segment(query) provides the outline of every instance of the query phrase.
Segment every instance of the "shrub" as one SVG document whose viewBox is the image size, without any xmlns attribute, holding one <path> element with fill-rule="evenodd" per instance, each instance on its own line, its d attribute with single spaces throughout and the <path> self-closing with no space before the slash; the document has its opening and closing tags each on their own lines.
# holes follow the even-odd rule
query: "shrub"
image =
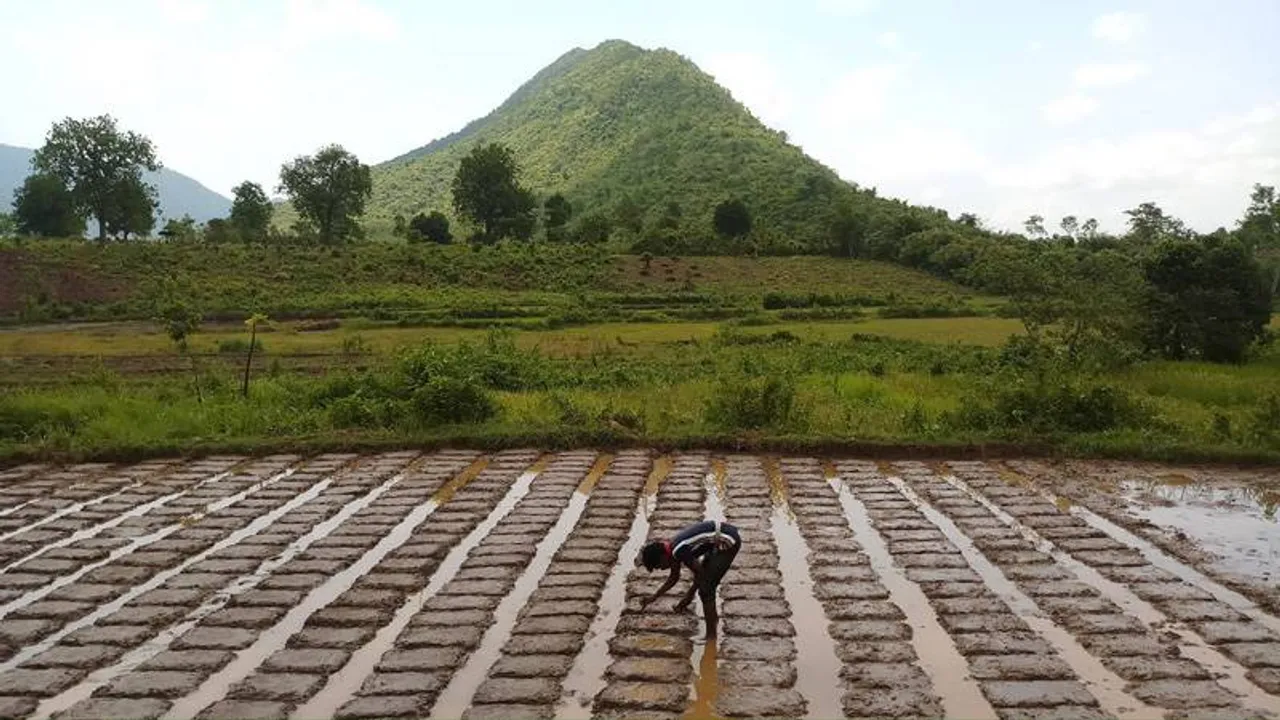
<svg viewBox="0 0 1280 720">
<path fill-rule="evenodd" d="M 227 339 L 222 339 L 217 341 L 217 352 L 221 354 L 243 354 L 248 352 L 250 345 L 249 341 L 242 338 L 231 338 Z M 253 342 L 253 349 L 256 354 L 266 352 L 262 340 L 256 339 Z"/>
<path fill-rule="evenodd" d="M 1254 439 L 1264 444 L 1274 445 L 1280 448 L 1280 393 L 1273 392 L 1264 397 L 1250 415 L 1249 422 L 1249 432 Z"/>
<path fill-rule="evenodd" d="M 728 429 L 757 429 L 786 426 L 798 419 L 795 382 L 789 378 L 777 377 L 737 377 L 721 380 L 706 410 L 706 418 L 712 425 Z"/>
<path fill-rule="evenodd" d="M 415 419 L 428 426 L 444 424 L 484 422 L 497 414 L 498 406 L 487 390 L 476 379 L 445 376 L 436 376 L 415 390 L 411 400 Z"/>
<path fill-rule="evenodd" d="M 1137 422 L 1147 415 L 1124 390 L 1106 384 L 1092 384 L 1066 379 L 1043 382 L 1030 382 L 1021 377 L 1006 377 L 995 380 L 984 392 L 967 398 L 957 416 L 960 425 L 980 429 L 1001 429 L 1020 432 L 1042 433 L 1065 432 L 1103 432 Z"/>
<path fill-rule="evenodd" d="M 32 439 L 44 437 L 53 434 L 72 434 L 85 424 L 87 418 L 69 407 L 53 404 L 26 402 L 19 398 L 0 400 L 0 439 L 24 442 Z"/>
</svg>

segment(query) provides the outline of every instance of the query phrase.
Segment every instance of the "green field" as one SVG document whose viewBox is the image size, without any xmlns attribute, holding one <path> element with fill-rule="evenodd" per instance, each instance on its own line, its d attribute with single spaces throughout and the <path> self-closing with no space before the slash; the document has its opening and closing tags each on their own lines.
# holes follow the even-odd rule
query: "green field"
<svg viewBox="0 0 1280 720">
<path fill-rule="evenodd" d="M 1008 340 L 1024 333 L 1022 322 L 1006 316 L 1005 302 L 897 265 L 831 258 L 635 257 L 576 246 L 427 247 L 373 242 L 345 248 L 276 248 L 35 242 L 0 249 L 5 325 L 0 328 L 0 457 L 114 457 L 171 452 L 462 443 L 489 446 L 577 443 L 852 448 L 869 444 L 924 450 L 1008 446 L 1019 450 L 1154 457 L 1262 459 L 1280 455 L 1280 350 L 1261 348 L 1246 366 L 1152 360 L 1084 374 L 1067 361 L 1037 380 Z M 152 317 L 160 306 L 179 297 L 206 317 L 182 354 Z M 248 397 L 240 397 L 249 336 L 242 317 L 264 311 L 272 317 L 259 334 Z"/>
</svg>

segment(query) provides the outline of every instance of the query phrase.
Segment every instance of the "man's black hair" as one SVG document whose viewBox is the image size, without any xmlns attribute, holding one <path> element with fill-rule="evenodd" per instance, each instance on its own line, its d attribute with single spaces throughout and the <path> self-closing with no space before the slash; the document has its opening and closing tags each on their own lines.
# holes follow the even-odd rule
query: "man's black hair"
<svg viewBox="0 0 1280 720">
<path fill-rule="evenodd" d="M 655 569 L 663 558 L 665 554 L 664 542 L 655 540 L 648 543 L 643 547 L 641 555 L 642 562 L 646 569 L 650 571 Z"/>
</svg>

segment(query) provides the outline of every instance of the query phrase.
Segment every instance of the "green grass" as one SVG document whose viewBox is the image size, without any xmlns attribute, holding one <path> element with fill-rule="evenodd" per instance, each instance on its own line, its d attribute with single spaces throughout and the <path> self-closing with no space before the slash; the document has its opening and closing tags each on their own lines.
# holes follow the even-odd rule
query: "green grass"
<svg viewBox="0 0 1280 720">
<path fill-rule="evenodd" d="M 411 412 L 413 389 L 398 389 L 405 366 L 377 357 L 371 370 L 355 372 L 336 362 L 325 376 L 259 372 L 248 400 L 239 398 L 236 373 L 208 366 L 201 380 L 205 402 L 197 401 L 189 373 L 126 383 L 110 372 L 63 385 L 19 389 L 0 399 L 0 457 L 126 457 L 174 452 L 463 444 L 485 447 L 533 444 L 561 447 L 579 443 L 673 447 L 809 448 L 830 451 L 896 447 L 951 454 L 991 447 L 1025 451 L 1157 458 L 1280 460 L 1280 445 L 1260 418 L 1267 393 L 1280 393 L 1280 353 L 1268 353 L 1247 367 L 1152 363 L 1078 382 L 1116 387 L 1142 411 L 1103 431 L 1028 433 L 1017 424 L 981 426 L 964 422 L 964 410 L 986 403 L 1016 379 L 1001 368 L 999 351 L 975 346 L 867 338 L 790 340 L 754 338 L 768 328 L 722 329 L 717 334 L 661 352 L 621 352 L 614 348 L 557 356 L 513 344 L 475 347 L 458 356 L 446 346 L 430 356 L 447 360 L 427 374 L 458 373 L 489 388 L 498 412 L 488 420 L 458 424 L 420 423 Z M 766 417 L 761 425 L 725 425 L 706 410 L 761 377 L 779 378 L 794 396 L 794 412 L 784 420 Z M 340 396 L 366 403 L 373 415 L 334 415 Z M 411 410 L 386 421 L 375 418 L 395 406 Z"/>
</svg>

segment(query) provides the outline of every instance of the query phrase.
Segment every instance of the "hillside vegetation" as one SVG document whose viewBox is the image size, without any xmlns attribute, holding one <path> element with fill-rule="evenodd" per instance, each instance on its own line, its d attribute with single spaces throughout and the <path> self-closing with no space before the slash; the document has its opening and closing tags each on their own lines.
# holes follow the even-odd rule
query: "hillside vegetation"
<svg viewBox="0 0 1280 720">
<path fill-rule="evenodd" d="M 787 142 L 784 134 L 767 128 L 693 63 L 668 49 L 646 50 L 621 41 L 608 41 L 591 50 L 573 49 L 533 77 L 493 112 L 452 134 L 373 168 L 374 191 L 366 213 L 366 224 L 389 229 L 394 216 L 439 210 L 453 218 L 449 186 L 463 156 L 479 143 L 497 142 L 511 148 L 522 170 L 522 179 L 541 199 L 558 192 L 569 198 L 577 218 L 605 216 L 616 223 L 616 231 L 634 236 L 655 225 L 673 202 L 681 211 L 676 250 L 709 253 L 731 250 L 710 231 L 713 206 L 729 198 L 742 198 L 753 217 L 752 243 L 772 253 L 824 251 L 831 240 L 829 228 L 837 202 L 848 202 L 874 213 L 908 213 L 905 204 L 875 197 L 873 191 L 857 191 L 832 171 Z M 930 223 L 945 223 L 945 215 L 921 209 L 917 214 Z"/>
<path fill-rule="evenodd" d="M 866 312 L 974 314 L 997 302 L 925 273 L 881 262 L 814 257 L 772 258 L 692 258 L 615 256 L 598 247 L 547 244 L 486 247 L 365 243 L 344 247 L 281 247 L 162 243 L 89 244 L 80 242 L 41 241 L 0 248 L 0 323 L 82 320 L 143 320 L 153 318 L 158 303 L 179 295 L 209 317 L 237 318 L 264 311 L 273 317 L 316 318 L 361 316 L 416 325 L 513 325 L 517 327 L 575 324 L 591 321 L 654 321 L 740 317 L 769 309 L 792 317 L 856 317 Z"/>
</svg>

